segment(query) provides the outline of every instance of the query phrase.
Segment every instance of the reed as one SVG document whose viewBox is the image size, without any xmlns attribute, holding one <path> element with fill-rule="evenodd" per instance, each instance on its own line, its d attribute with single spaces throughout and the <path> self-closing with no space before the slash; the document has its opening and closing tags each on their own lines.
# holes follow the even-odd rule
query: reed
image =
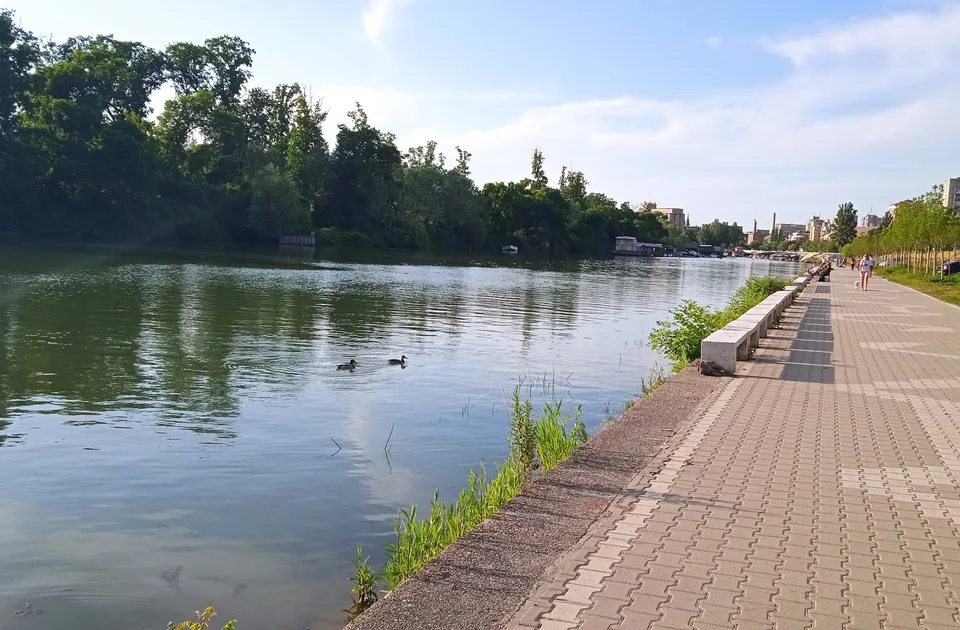
<svg viewBox="0 0 960 630">
<path fill-rule="evenodd" d="M 506 461 L 496 467 L 495 473 L 491 478 L 483 461 L 478 471 L 471 470 L 467 484 L 454 501 L 443 501 L 436 492 L 427 511 L 421 511 L 415 506 L 401 512 L 394 518 L 394 539 L 386 545 L 387 559 L 382 578 L 387 591 L 394 588 L 413 575 L 450 545 L 485 521 L 532 482 L 535 474 L 544 474 L 568 457 L 589 438 L 584 424 L 580 419 L 580 407 L 565 413 L 561 402 L 547 403 L 536 421 L 532 417 L 532 405 L 529 400 L 520 401 L 519 386 L 514 392 L 510 439 L 511 451 Z M 367 564 L 355 564 L 354 584 L 371 584 Z M 363 555 L 358 549 L 358 559 Z"/>
<path fill-rule="evenodd" d="M 641 390 L 643 397 L 647 396 L 660 387 L 667 379 L 666 371 L 658 364 L 653 366 L 648 377 L 646 378 L 641 378 Z"/>
<path fill-rule="evenodd" d="M 354 584 L 352 591 L 353 606 L 347 610 L 349 621 L 357 617 L 377 601 L 377 588 L 382 578 L 370 567 L 369 556 L 364 556 L 362 547 L 358 546 L 356 550 L 356 556 L 353 562 L 354 572 L 350 579 Z"/>
</svg>

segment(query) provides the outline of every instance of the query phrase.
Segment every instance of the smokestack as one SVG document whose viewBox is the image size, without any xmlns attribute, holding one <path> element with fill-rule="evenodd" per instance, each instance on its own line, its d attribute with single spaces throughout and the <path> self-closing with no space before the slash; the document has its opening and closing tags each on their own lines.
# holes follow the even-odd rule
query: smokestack
<svg viewBox="0 0 960 630">
<path fill-rule="evenodd" d="M 755 235 L 757 228 L 757 220 L 755 219 L 753 223 L 753 231 Z"/>
<path fill-rule="evenodd" d="M 776 232 L 776 212 L 774 212 L 773 215 L 773 222 L 771 232 L 771 236 L 773 236 Z"/>
</svg>

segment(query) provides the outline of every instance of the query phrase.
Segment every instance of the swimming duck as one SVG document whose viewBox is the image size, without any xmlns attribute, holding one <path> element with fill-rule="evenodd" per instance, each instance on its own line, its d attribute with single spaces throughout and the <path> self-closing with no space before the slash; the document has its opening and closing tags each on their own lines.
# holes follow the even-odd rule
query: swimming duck
<svg viewBox="0 0 960 630">
<path fill-rule="evenodd" d="M 351 359 L 349 363 L 341 364 L 337 364 L 337 370 L 354 370 L 358 364 L 355 359 Z"/>
<path fill-rule="evenodd" d="M 388 364 L 395 365 L 404 365 L 406 360 L 406 359 L 405 355 L 402 355 L 400 359 L 390 359 L 388 360 Z"/>
</svg>

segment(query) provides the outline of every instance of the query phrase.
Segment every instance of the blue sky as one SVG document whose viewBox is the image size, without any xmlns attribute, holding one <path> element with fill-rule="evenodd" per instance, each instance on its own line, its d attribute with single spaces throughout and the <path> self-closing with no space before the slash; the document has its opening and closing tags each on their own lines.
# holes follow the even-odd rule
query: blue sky
<svg viewBox="0 0 960 630">
<path fill-rule="evenodd" d="M 584 171 L 592 189 L 635 203 L 645 200 L 685 208 L 695 224 L 717 218 L 766 225 L 775 210 L 782 221 L 802 221 L 812 215 L 832 216 L 838 204 L 851 200 L 864 215 L 960 174 L 960 143 L 955 129 L 960 87 L 955 74 L 960 61 L 960 0 L 808 0 L 790 3 L 765 0 L 600 0 L 592 3 L 570 0 L 334 0 L 253 2 L 249 0 L 173 0 L 134 4 L 113 0 L 65 3 L 61 0 L 0 0 L 18 13 L 24 28 L 60 39 L 76 34 L 107 33 L 161 47 L 172 41 L 199 40 L 221 34 L 239 35 L 255 47 L 254 85 L 301 82 L 330 108 L 329 138 L 355 100 L 364 104 L 373 124 L 396 133 L 402 149 L 434 138 L 449 156 L 457 144 L 473 153 L 473 173 L 478 183 L 525 177 L 533 148 L 543 149 L 549 174 L 555 181 L 563 165 Z"/>
</svg>

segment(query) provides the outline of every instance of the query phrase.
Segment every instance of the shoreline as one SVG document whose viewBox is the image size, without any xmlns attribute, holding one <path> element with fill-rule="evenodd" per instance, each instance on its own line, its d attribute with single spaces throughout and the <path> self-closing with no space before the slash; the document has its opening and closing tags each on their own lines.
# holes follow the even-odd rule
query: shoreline
<svg viewBox="0 0 960 630">
<path fill-rule="evenodd" d="M 618 515 L 616 502 L 629 480 L 649 464 L 710 396 L 729 379 L 701 376 L 693 363 L 671 377 L 598 432 L 566 460 L 506 504 L 497 514 L 451 545 L 415 575 L 385 595 L 378 602 L 345 627 L 349 630 L 382 630 L 408 628 L 423 630 L 473 630 L 504 627 L 519 613 L 532 592 L 546 588 L 545 578 L 558 565 L 577 561 L 579 557 L 569 557 L 571 550 L 581 548 L 595 522 Z"/>
</svg>

